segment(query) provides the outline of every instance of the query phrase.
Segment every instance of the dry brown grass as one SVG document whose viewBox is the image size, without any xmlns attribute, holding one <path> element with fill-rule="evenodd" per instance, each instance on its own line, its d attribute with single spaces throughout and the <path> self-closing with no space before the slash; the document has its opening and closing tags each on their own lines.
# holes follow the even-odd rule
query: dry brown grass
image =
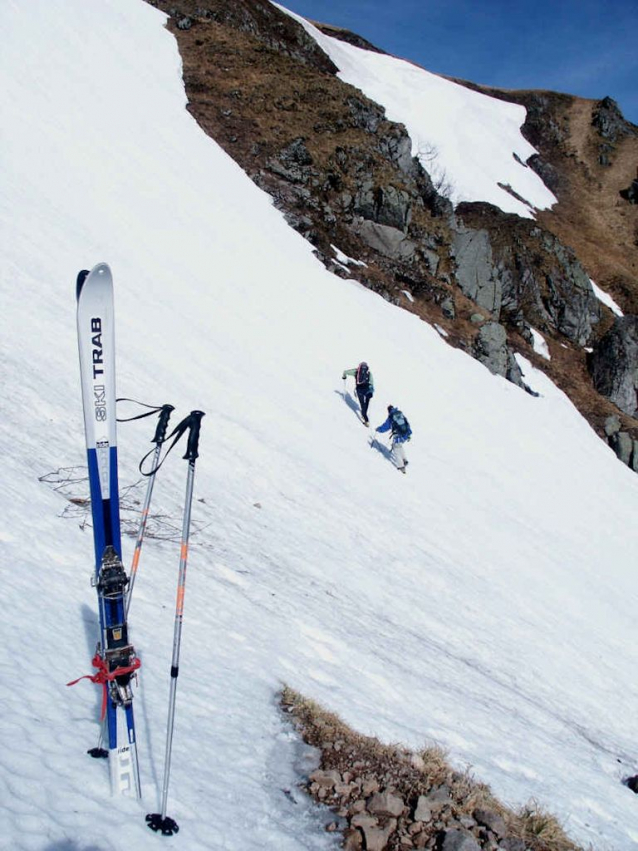
<svg viewBox="0 0 638 851">
<path fill-rule="evenodd" d="M 516 812 L 498 800 L 488 785 L 477 780 L 470 770 L 459 772 L 451 766 L 446 751 L 436 744 L 431 744 L 415 752 L 397 744 L 384 744 L 376 738 L 362 735 L 353 730 L 336 715 L 285 685 L 281 693 L 281 707 L 291 716 L 298 731 L 306 742 L 321 751 L 321 768 L 379 780 L 381 788 L 393 787 L 412 808 L 420 795 L 426 795 L 434 789 L 443 786 L 447 788 L 453 801 L 452 814 L 455 818 L 470 816 L 478 809 L 488 810 L 501 816 L 505 822 L 509 836 L 523 840 L 531 851 L 583 851 L 567 835 L 557 818 L 549 813 L 534 800 L 527 803 Z"/>
</svg>

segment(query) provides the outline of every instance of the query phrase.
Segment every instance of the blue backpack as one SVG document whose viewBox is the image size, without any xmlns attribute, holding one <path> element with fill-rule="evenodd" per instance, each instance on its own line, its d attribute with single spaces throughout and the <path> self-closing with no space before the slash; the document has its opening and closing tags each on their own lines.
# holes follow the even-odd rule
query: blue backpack
<svg viewBox="0 0 638 851">
<path fill-rule="evenodd" d="M 394 408 L 391 415 L 392 427 L 392 432 L 401 437 L 407 438 L 411 436 L 412 432 L 408 421 L 400 410 Z"/>
</svg>

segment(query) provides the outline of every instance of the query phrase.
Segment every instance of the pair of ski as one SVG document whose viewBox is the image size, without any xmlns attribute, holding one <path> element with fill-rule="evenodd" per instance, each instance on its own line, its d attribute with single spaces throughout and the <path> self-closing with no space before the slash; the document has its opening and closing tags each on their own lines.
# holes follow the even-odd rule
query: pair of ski
<svg viewBox="0 0 638 851">
<path fill-rule="evenodd" d="M 147 521 L 153 485 L 172 407 L 168 405 L 152 409 L 141 417 L 158 411 L 159 419 L 154 438 L 153 460 L 143 509 L 130 574 L 123 568 L 120 525 L 116 422 L 114 303 L 112 274 L 107 264 L 102 263 L 78 275 L 76 295 L 79 354 L 95 554 L 95 570 L 92 583 L 97 589 L 100 632 L 93 663 L 98 672 L 88 678 L 103 686 L 100 742 L 88 752 L 93 757 L 108 757 L 112 794 L 141 798 L 141 791 L 132 687 L 141 663 L 129 638 L 127 618 Z M 149 826 L 167 835 L 179 829 L 166 815 L 166 806 L 181 633 L 195 461 L 198 456 L 199 431 L 203 411 L 193 411 L 172 432 L 171 449 L 184 433 L 189 432 L 185 459 L 189 462 L 183 523 L 175 621 L 162 813 L 147 816 Z"/>
</svg>

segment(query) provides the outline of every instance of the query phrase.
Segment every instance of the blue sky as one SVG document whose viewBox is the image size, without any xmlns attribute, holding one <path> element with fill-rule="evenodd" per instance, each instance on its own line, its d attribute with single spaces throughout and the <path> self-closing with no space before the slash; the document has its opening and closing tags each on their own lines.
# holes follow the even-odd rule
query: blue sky
<svg viewBox="0 0 638 851">
<path fill-rule="evenodd" d="M 290 0 L 285 6 L 307 18 L 351 29 L 386 51 L 417 62 L 428 70 L 485 84 L 507 88 L 541 88 L 593 98 L 614 97 L 626 118 L 638 125 L 638 0 L 538 0 L 534 2 L 493 0 L 372 0 Z"/>
</svg>

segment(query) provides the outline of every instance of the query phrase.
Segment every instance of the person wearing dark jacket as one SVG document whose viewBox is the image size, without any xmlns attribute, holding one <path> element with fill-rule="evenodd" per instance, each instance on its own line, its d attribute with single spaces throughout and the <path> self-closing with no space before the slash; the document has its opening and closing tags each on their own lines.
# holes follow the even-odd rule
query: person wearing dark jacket
<svg viewBox="0 0 638 851">
<path fill-rule="evenodd" d="M 366 362 L 361 362 L 356 368 L 344 370 L 341 378 L 345 381 L 347 376 L 353 376 L 355 380 L 355 389 L 361 408 L 361 417 L 365 425 L 369 425 L 368 413 L 368 408 L 370 401 L 374 394 L 374 386 L 373 377 Z"/>
<path fill-rule="evenodd" d="M 390 404 L 388 407 L 388 416 L 384 423 L 375 429 L 377 433 L 383 433 L 391 430 L 391 449 L 397 469 L 405 474 L 408 463 L 406 458 L 403 444 L 411 439 L 412 432 L 409 423 L 401 411 Z"/>
</svg>

